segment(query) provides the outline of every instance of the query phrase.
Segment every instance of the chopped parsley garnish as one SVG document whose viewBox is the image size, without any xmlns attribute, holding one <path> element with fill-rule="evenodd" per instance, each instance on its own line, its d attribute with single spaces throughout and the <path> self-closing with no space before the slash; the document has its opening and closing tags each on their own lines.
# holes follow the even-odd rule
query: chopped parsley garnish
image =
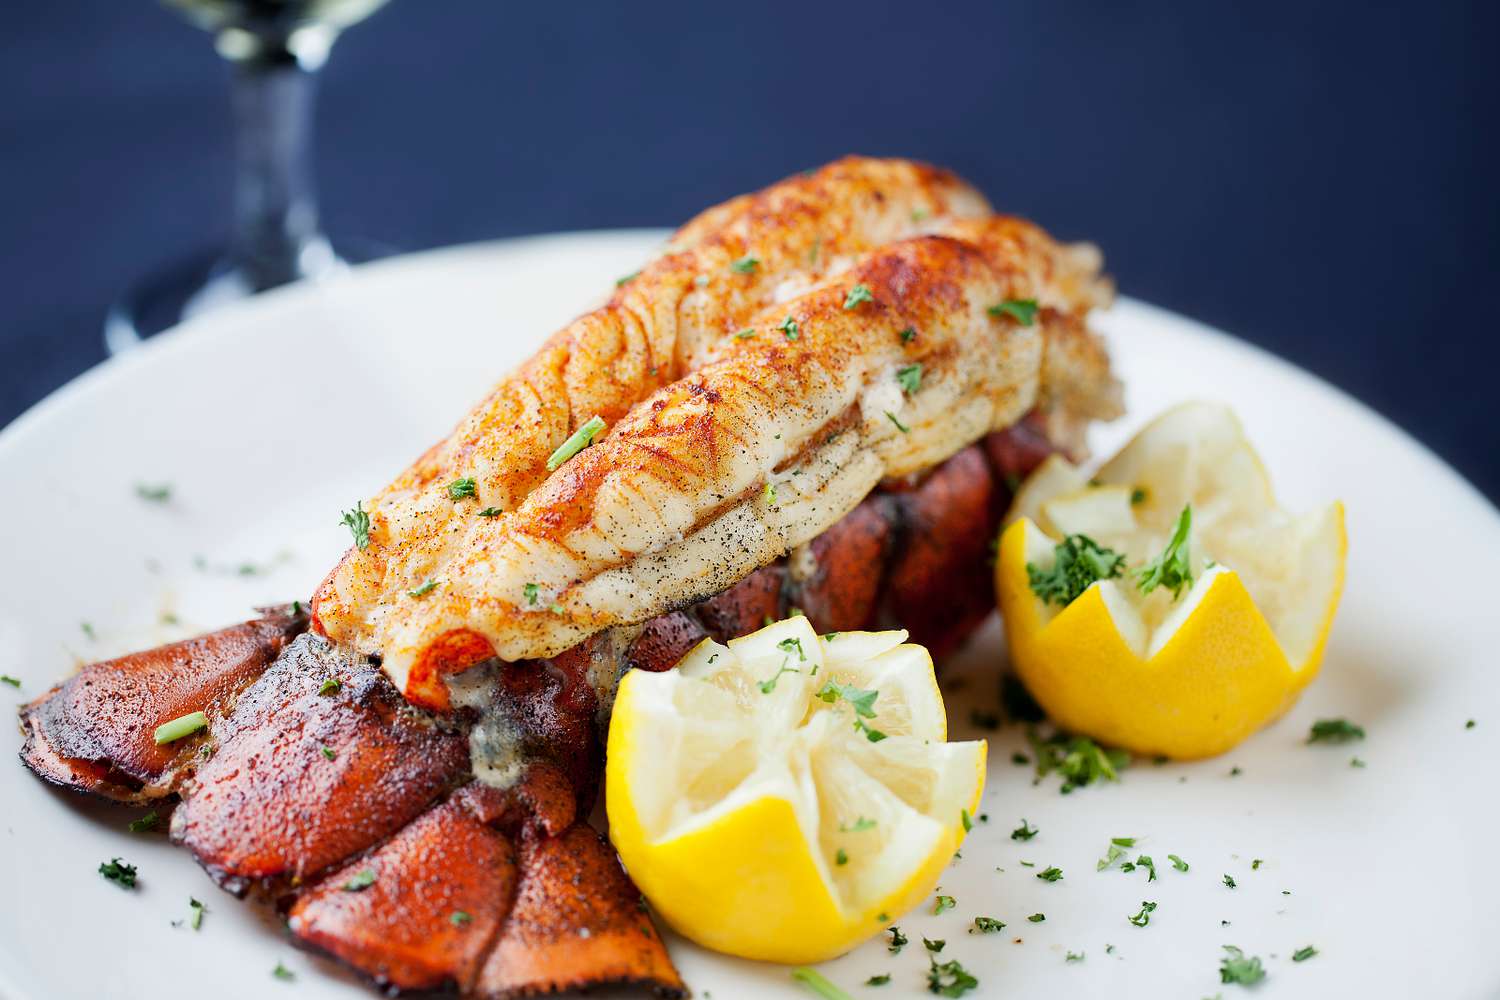
<svg viewBox="0 0 1500 1000">
<path fill-rule="evenodd" d="M 1367 766 L 1365 761 L 1356 756 L 1351 758 L 1350 765 L 1353 768 L 1364 768 Z"/>
<path fill-rule="evenodd" d="M 1027 820 L 1023 818 L 1021 826 L 1013 830 L 1010 835 L 1011 839 L 1017 841 L 1028 841 L 1038 834 L 1039 829 L 1030 826 Z"/>
<path fill-rule="evenodd" d="M 933 914 L 939 915 L 948 910 L 956 907 L 956 901 L 954 896 L 940 894 L 935 897 Z"/>
<path fill-rule="evenodd" d="M 899 368 L 896 373 L 896 378 L 902 389 L 908 395 L 914 394 L 920 389 L 923 368 L 922 364 L 911 364 Z"/>
<path fill-rule="evenodd" d="M 1068 536 L 1054 547 L 1054 560 L 1051 568 L 1044 570 L 1033 563 L 1027 563 L 1026 568 L 1031 589 L 1044 602 L 1067 606 L 1075 600 L 1096 581 L 1115 578 L 1122 574 L 1125 563 L 1125 556 L 1099 545 L 1088 536 L 1079 534 Z"/>
<path fill-rule="evenodd" d="M 807 659 L 804 652 L 799 638 L 788 638 L 778 642 L 776 648 L 788 654 L 795 652 L 798 656 L 799 662 L 805 662 Z M 824 701 L 831 701 L 831 698 L 825 698 Z"/>
<path fill-rule="evenodd" d="M 879 986 L 888 984 L 891 980 L 891 975 L 887 973 L 883 974 L 873 975 L 866 980 L 864 985 L 871 986 Z"/>
<path fill-rule="evenodd" d="M 1072 963 L 1082 962 L 1085 958 L 1085 953 L 1082 952 L 1076 953 L 1068 951 L 1065 956 L 1065 962 Z"/>
<path fill-rule="evenodd" d="M 1172 591 L 1174 601 L 1180 594 L 1181 590 L 1191 585 L 1192 579 L 1189 550 L 1189 539 L 1191 524 L 1191 505 L 1185 505 L 1179 516 L 1171 536 L 1161 555 L 1135 572 L 1138 589 L 1143 594 L 1148 594 L 1158 587 L 1166 587 Z"/>
<path fill-rule="evenodd" d="M 842 866 L 847 865 L 849 859 L 846 850 L 843 848 L 838 848 L 836 852 L 835 859 L 837 865 Z"/>
<path fill-rule="evenodd" d="M 377 879 L 374 870 L 364 869 L 355 874 L 342 885 L 343 890 L 351 892 L 363 891 L 373 885 Z"/>
<path fill-rule="evenodd" d="M 8 675 L 0 675 L 0 682 L 16 688 L 20 688 L 21 682 L 19 678 Z"/>
<path fill-rule="evenodd" d="M 408 596 L 415 598 L 419 598 L 429 593 L 438 587 L 438 582 L 434 579 L 429 579 L 420 586 L 413 590 L 408 591 Z"/>
<path fill-rule="evenodd" d="M 160 818 L 156 811 L 152 810 L 141 817 L 128 823 L 128 830 L 133 833 L 139 833 L 148 832 L 157 828 Z"/>
<path fill-rule="evenodd" d="M 1189 864 L 1180 857 L 1174 854 L 1170 854 L 1166 856 L 1172 864 L 1173 868 L 1180 872 L 1187 872 L 1189 869 Z"/>
<path fill-rule="evenodd" d="M 606 427 L 605 420 L 596 414 L 583 424 L 556 449 L 547 460 L 546 467 L 549 473 L 554 471 L 591 444 L 594 440 Z"/>
<path fill-rule="evenodd" d="M 740 274 L 748 274 L 754 272 L 760 264 L 759 259 L 753 256 L 748 255 L 732 262 L 730 265 L 731 270 Z"/>
<path fill-rule="evenodd" d="M 1226 958 L 1222 959 L 1220 971 L 1221 983 L 1228 984 L 1252 985 L 1263 980 L 1266 974 L 1259 957 L 1246 957 L 1239 947 L 1225 945 Z"/>
<path fill-rule="evenodd" d="M 1316 956 L 1318 952 L 1314 946 L 1309 945 L 1294 951 L 1292 958 L 1293 962 L 1302 962 Z"/>
<path fill-rule="evenodd" d="M 1365 732 L 1362 727 L 1343 718 L 1317 720 L 1312 726 L 1307 740 L 1307 744 L 1320 743 L 1340 744 L 1365 739 Z"/>
<path fill-rule="evenodd" d="M 1228 874 L 1224 874 L 1222 880 L 1224 885 L 1231 889 L 1237 888 L 1237 884 L 1233 877 Z"/>
<path fill-rule="evenodd" d="M 743 340 L 753 338 L 756 332 L 753 328 L 745 328 L 734 334 L 734 339 Z"/>
<path fill-rule="evenodd" d="M 455 910 L 449 917 L 450 923 L 456 926 L 467 926 L 472 922 L 473 918 L 468 912 L 460 910 Z"/>
<path fill-rule="evenodd" d="M 946 944 L 945 939 L 929 939 L 924 936 L 922 939 L 923 944 L 927 951 L 931 953 L 938 953 L 942 951 Z"/>
<path fill-rule="evenodd" d="M 886 738 L 886 734 L 869 726 L 864 720 L 877 717 L 873 707 L 879 693 L 878 690 L 867 690 L 829 680 L 815 696 L 824 702 L 831 704 L 841 698 L 850 704 L 855 713 L 854 728 L 864 733 L 870 742 L 878 742 Z"/>
<path fill-rule="evenodd" d="M 1477 725 L 1476 720 L 1472 719 L 1468 719 L 1465 724 L 1465 729 L 1473 729 Z"/>
<path fill-rule="evenodd" d="M 120 858 L 116 857 L 105 863 L 101 863 L 98 868 L 98 873 L 107 880 L 115 883 L 123 888 L 131 889 L 136 887 L 138 872 L 136 866 L 126 863 Z"/>
<path fill-rule="evenodd" d="M 272 971 L 272 975 L 279 980 L 290 981 L 295 978 L 295 974 L 279 961 Z"/>
<path fill-rule="evenodd" d="M 973 919 L 974 928 L 983 934 L 996 933 L 1004 929 L 1006 924 L 998 919 L 986 916 L 980 916 Z"/>
<path fill-rule="evenodd" d="M 318 695 L 327 695 L 336 693 L 342 688 L 342 683 L 337 677 L 329 677 L 323 681 L 318 690 Z"/>
<path fill-rule="evenodd" d="M 917 332 L 913 327 L 908 327 L 899 332 L 899 337 L 902 344 L 908 344 L 917 337 Z"/>
<path fill-rule="evenodd" d="M 795 319 L 789 313 L 782 323 L 777 327 L 785 336 L 787 340 L 795 341 L 799 338 L 800 332 L 799 326 Z"/>
<path fill-rule="evenodd" d="M 454 480 L 447 484 L 446 491 L 451 501 L 456 501 L 475 496 L 477 491 L 477 485 L 475 479 L 468 477 L 462 477 Z"/>
<path fill-rule="evenodd" d="M 961 809 L 960 818 L 965 833 L 971 832 L 974 824 L 972 818 L 966 809 Z"/>
<path fill-rule="evenodd" d="M 197 931 L 201 929 L 203 918 L 206 908 L 204 904 L 191 896 L 189 901 L 190 909 L 189 924 L 193 930 Z"/>
<path fill-rule="evenodd" d="M 321 751 L 324 757 L 329 760 L 333 760 L 337 758 L 337 753 L 334 749 L 327 745 L 321 745 Z"/>
<path fill-rule="evenodd" d="M 845 311 L 853 310 L 864 303 L 873 301 L 873 296 L 869 288 L 861 283 L 853 286 L 849 291 L 842 307 Z"/>
<path fill-rule="evenodd" d="M 1037 299 L 1007 299 L 999 304 L 988 308 L 989 315 L 998 318 L 1004 316 L 1008 316 L 1014 319 L 1022 326 L 1029 326 L 1033 325 L 1038 308 Z"/>
<path fill-rule="evenodd" d="M 477 512 L 477 516 L 487 518 L 492 518 L 500 516 L 503 512 L 499 507 L 487 507 Z"/>
<path fill-rule="evenodd" d="M 155 503 L 166 503 L 170 501 L 172 493 L 172 488 L 170 484 L 156 484 L 136 483 L 135 488 L 135 494 L 142 500 Z"/>
<path fill-rule="evenodd" d="M 861 816 L 851 825 L 845 825 L 841 824 L 839 828 L 839 832 L 863 832 L 874 828 L 877 824 L 875 820 Z"/>
<path fill-rule="evenodd" d="M 1036 778 L 1038 782 L 1055 770 L 1063 777 L 1060 793 L 1069 795 L 1075 788 L 1101 781 L 1118 781 L 1118 770 L 1129 763 L 1129 755 L 1123 750 L 1101 748 L 1088 737 L 1070 737 L 1060 732 L 1045 740 L 1038 738 L 1034 732 L 1028 732 L 1028 738 L 1036 753 Z"/>
<path fill-rule="evenodd" d="M 636 271 L 623 276 L 617 279 L 615 283 L 617 288 L 622 287 L 630 282 L 640 275 L 641 271 Z"/>
<path fill-rule="evenodd" d="M 1046 918 L 1044 914 L 1039 912 L 1028 916 L 1027 919 L 1029 922 L 1036 923 L 1044 922 Z"/>
<path fill-rule="evenodd" d="M 1050 882 L 1055 882 L 1063 878 L 1063 873 L 1061 869 L 1055 866 L 1051 866 L 1036 874 L 1036 878 Z"/>
<path fill-rule="evenodd" d="M 1131 837 L 1118 837 L 1112 838 L 1105 857 L 1097 861 L 1096 870 L 1101 871 L 1105 870 L 1126 854 L 1126 848 L 1134 847 L 1137 838 Z"/>
<path fill-rule="evenodd" d="M 523 585 L 523 597 L 528 606 L 535 606 L 538 602 L 540 588 L 538 584 L 533 582 L 528 582 Z"/>
<path fill-rule="evenodd" d="M 343 512 L 339 523 L 348 527 L 353 537 L 354 542 L 357 548 L 362 551 L 368 547 L 370 539 L 370 519 L 368 513 L 362 510 L 362 501 L 356 503 L 356 508 Z"/>
<path fill-rule="evenodd" d="M 893 925 L 886 929 L 891 936 L 888 946 L 888 951 L 894 954 L 898 954 L 908 943 L 908 938 L 898 927 Z"/>
<path fill-rule="evenodd" d="M 895 414 L 890 411 L 884 411 L 886 416 L 895 426 L 901 433 L 905 434 L 910 432 L 910 428 L 901 421 Z"/>
<path fill-rule="evenodd" d="M 951 998 L 961 997 L 971 989 L 977 989 L 980 982 L 955 959 L 941 964 L 930 958 L 930 964 L 928 975 L 928 989 L 930 993 Z"/>
<path fill-rule="evenodd" d="M 1261 867 L 1264 862 L 1263 859 L 1253 859 L 1252 864 L 1252 870 L 1257 870 Z"/>
<path fill-rule="evenodd" d="M 1137 487 L 1132 490 L 1130 497 L 1130 504 L 1135 507 L 1146 501 L 1148 494 L 1144 488 Z"/>
<path fill-rule="evenodd" d="M 1148 882 L 1156 880 L 1157 876 L 1154 861 L 1150 856 L 1140 854 L 1134 862 L 1127 862 L 1121 866 L 1122 872 L 1128 873 L 1132 872 L 1138 867 L 1146 869 L 1149 872 L 1147 880 Z"/>
<path fill-rule="evenodd" d="M 193 734 L 207 727 L 208 723 L 206 715 L 201 711 L 195 711 L 179 717 L 157 727 L 154 732 L 154 741 L 156 745 L 165 745 Z"/>
<path fill-rule="evenodd" d="M 1157 907 L 1156 902 L 1146 901 L 1142 901 L 1140 912 L 1127 918 L 1131 924 L 1140 927 L 1144 927 L 1148 925 L 1150 921 L 1150 915 Z"/>
<path fill-rule="evenodd" d="M 785 673 L 800 673 L 800 670 L 787 666 L 785 660 L 777 672 L 772 678 L 759 682 L 758 686 L 762 694 L 771 694 L 775 689 L 781 675 Z"/>
</svg>

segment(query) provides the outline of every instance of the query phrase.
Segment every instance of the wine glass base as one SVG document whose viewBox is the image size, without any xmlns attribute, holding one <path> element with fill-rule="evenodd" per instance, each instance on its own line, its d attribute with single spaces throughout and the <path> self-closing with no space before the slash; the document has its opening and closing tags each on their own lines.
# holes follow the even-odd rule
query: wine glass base
<svg viewBox="0 0 1500 1000">
<path fill-rule="evenodd" d="M 111 356 L 139 346 L 144 340 L 196 316 L 249 297 L 267 288 L 231 262 L 222 252 L 202 251 L 146 278 L 111 305 L 104 319 L 103 340 Z M 392 248 L 369 242 L 355 242 L 350 246 L 340 245 L 337 253 L 322 239 L 304 248 L 299 265 L 300 276 L 293 280 L 326 280 L 345 271 L 349 263 L 359 263 L 395 253 Z"/>
</svg>

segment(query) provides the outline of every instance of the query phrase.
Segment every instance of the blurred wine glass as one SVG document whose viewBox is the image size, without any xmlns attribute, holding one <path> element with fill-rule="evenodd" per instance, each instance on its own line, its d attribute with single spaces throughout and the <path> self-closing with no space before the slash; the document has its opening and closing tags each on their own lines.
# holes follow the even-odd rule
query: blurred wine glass
<svg viewBox="0 0 1500 1000">
<path fill-rule="evenodd" d="M 198 312 L 300 279 L 325 277 L 344 266 L 320 226 L 310 158 L 313 97 L 317 74 L 340 31 L 377 11 L 387 0 L 161 0 L 192 23 L 212 33 L 217 51 L 231 64 L 234 139 L 233 221 L 228 245 L 148 277 L 111 308 L 105 320 L 105 342 L 111 353 L 118 353 Z M 360 259 L 376 255 L 360 247 Z"/>
</svg>

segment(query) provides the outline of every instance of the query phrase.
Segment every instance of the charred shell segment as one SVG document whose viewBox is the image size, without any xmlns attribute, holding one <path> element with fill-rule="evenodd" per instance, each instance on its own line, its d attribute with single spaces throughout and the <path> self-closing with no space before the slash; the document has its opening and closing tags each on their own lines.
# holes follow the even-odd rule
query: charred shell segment
<svg viewBox="0 0 1500 1000">
<path fill-rule="evenodd" d="M 306 629 L 308 621 L 299 604 L 265 610 L 263 617 L 199 637 L 88 666 L 21 709 L 22 759 L 40 776 L 56 784 L 120 801 L 137 802 L 168 796 L 202 759 L 213 737 L 202 734 L 160 745 L 153 736 L 159 726 L 194 712 L 205 712 L 211 720 L 223 715 L 236 696 L 268 666 L 291 639 Z"/>
<path fill-rule="evenodd" d="M 297 883 L 395 833 L 445 792 L 468 779 L 467 737 L 445 728 L 400 698 L 376 668 L 336 649 L 320 636 L 305 635 L 289 645 L 277 661 L 238 697 L 228 716 L 212 727 L 218 750 L 201 763 L 183 790 L 184 801 L 172 815 L 171 838 L 188 847 L 216 880 L 240 894 L 258 883 L 273 888 Z M 340 678 L 340 689 L 328 695 L 319 692 L 330 675 Z"/>
</svg>

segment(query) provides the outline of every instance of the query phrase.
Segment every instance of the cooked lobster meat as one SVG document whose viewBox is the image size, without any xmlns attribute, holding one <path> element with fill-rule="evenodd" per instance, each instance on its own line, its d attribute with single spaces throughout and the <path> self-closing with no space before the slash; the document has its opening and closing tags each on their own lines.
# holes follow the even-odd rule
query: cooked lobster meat
<svg viewBox="0 0 1500 1000">
<path fill-rule="evenodd" d="M 950 174 L 910 163 L 851 158 L 704 212 L 602 308 L 564 328 L 442 441 L 350 519 L 357 543 L 314 595 L 311 616 L 298 603 L 206 637 L 91 666 L 22 709 L 25 763 L 46 780 L 124 802 L 179 800 L 169 830 L 226 890 L 273 900 L 299 943 L 336 956 L 391 990 L 453 989 L 478 998 L 524 996 L 607 983 L 637 983 L 674 996 L 684 988 L 628 877 L 587 821 L 601 774 L 601 736 L 619 677 L 630 668 L 665 670 L 705 635 L 724 641 L 798 610 L 823 632 L 901 625 L 941 657 L 992 608 L 986 556 L 1014 482 L 1053 450 L 1078 451 L 1087 422 L 1116 415 L 1120 391 L 1086 316 L 1111 294 L 1091 248 L 1062 246 L 1028 223 L 991 216 L 983 198 Z M 155 726 L 194 710 L 207 714 L 205 730 L 164 747 L 154 744 Z M 601 422 L 608 429 L 591 442 L 577 435 Z"/>
</svg>

